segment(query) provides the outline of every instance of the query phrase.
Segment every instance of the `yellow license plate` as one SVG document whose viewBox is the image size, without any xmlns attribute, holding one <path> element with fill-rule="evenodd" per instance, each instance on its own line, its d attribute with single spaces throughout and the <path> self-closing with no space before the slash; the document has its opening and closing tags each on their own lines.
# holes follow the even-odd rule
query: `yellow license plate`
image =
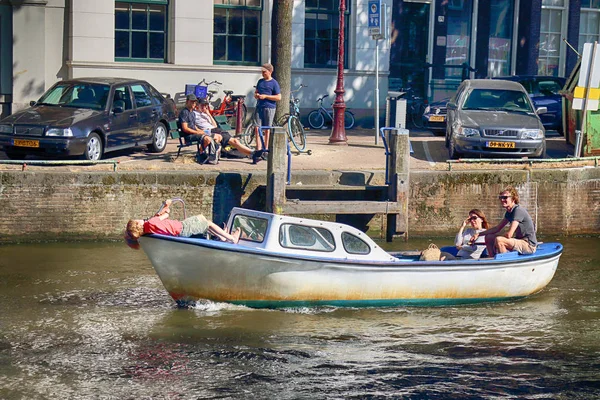
<svg viewBox="0 0 600 400">
<path fill-rule="evenodd" d="M 500 142 L 490 141 L 492 142 L 487 142 L 487 147 L 492 148 L 503 148 L 508 149 L 515 148 L 516 146 L 515 142 Z"/>
<path fill-rule="evenodd" d="M 13 145 L 15 146 L 22 147 L 26 147 L 39 148 L 39 141 L 37 140 L 20 140 L 16 139 L 13 141 Z"/>
<path fill-rule="evenodd" d="M 435 116 L 430 116 L 429 121 L 432 122 L 444 122 L 445 120 L 445 116 L 441 115 L 433 115 Z"/>
</svg>

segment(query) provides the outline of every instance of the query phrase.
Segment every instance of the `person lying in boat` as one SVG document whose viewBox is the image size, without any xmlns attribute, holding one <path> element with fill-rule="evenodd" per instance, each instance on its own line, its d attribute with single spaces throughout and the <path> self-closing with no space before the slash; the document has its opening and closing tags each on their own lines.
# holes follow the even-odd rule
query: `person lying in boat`
<svg viewBox="0 0 600 400">
<path fill-rule="evenodd" d="M 182 221 L 169 219 L 170 207 L 172 203 L 170 199 L 165 201 L 164 206 L 157 214 L 151 218 L 146 220 L 129 220 L 127 224 L 126 234 L 131 240 L 136 241 L 143 235 L 152 233 L 174 236 L 189 237 L 195 235 L 202 235 L 208 233 L 218 238 L 222 241 L 226 241 L 232 243 L 238 243 L 241 231 L 240 228 L 231 234 L 211 221 L 209 221 L 201 214 L 187 218 Z"/>
<path fill-rule="evenodd" d="M 475 242 L 479 236 L 485 236 L 485 240 L 488 256 L 493 257 L 498 253 L 503 253 L 511 251 L 516 251 L 522 254 L 531 254 L 535 253 L 537 245 L 537 240 L 535 232 L 535 228 L 531 217 L 525 208 L 519 206 L 519 194 L 514 187 L 509 186 L 500 193 L 498 197 L 502 205 L 506 212 L 501 222 L 497 225 L 474 235 L 470 241 Z M 508 231 L 503 235 L 500 233 L 507 224 L 509 226 Z"/>
<path fill-rule="evenodd" d="M 455 238 L 455 245 L 458 250 L 457 257 L 465 259 L 479 259 L 486 247 L 485 244 L 485 236 L 478 237 L 476 241 L 472 243 L 471 240 L 474 235 L 484 231 L 485 229 L 489 229 L 489 224 L 484 213 L 476 208 L 469 211 L 469 217 L 465 220 L 463 222 Z M 470 226 L 466 228 L 468 224 Z"/>
</svg>

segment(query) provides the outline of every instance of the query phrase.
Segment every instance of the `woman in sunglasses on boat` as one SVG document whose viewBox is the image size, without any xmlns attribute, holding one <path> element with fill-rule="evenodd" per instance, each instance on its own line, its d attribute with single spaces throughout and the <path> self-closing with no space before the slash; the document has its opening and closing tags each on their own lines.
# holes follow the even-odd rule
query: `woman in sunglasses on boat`
<svg viewBox="0 0 600 400">
<path fill-rule="evenodd" d="M 473 243 L 472 240 L 475 235 L 489 228 L 489 224 L 483 212 L 477 209 L 472 209 L 469 213 L 469 217 L 463 221 L 462 225 L 455 238 L 455 245 L 458 250 L 457 257 L 465 259 L 479 259 L 486 247 L 484 237 L 478 237 Z"/>
</svg>

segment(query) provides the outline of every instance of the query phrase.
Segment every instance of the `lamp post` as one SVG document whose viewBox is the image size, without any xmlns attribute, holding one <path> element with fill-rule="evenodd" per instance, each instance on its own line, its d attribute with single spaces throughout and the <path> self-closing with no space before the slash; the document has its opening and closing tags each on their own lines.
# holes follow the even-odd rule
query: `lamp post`
<svg viewBox="0 0 600 400">
<path fill-rule="evenodd" d="M 345 4 L 345 0 L 339 0 L 339 26 L 338 49 L 338 62 L 337 85 L 335 90 L 336 96 L 335 100 L 333 104 L 334 114 L 332 132 L 329 138 L 329 144 L 347 145 L 347 140 L 345 132 L 344 115 L 346 107 L 343 96 L 345 92 L 344 87 L 344 20 L 346 7 Z"/>
</svg>

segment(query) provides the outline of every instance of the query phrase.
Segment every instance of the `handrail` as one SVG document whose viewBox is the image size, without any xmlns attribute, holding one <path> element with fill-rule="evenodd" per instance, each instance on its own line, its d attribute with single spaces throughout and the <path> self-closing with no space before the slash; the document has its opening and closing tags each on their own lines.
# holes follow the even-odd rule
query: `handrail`
<svg viewBox="0 0 600 400">
<path fill-rule="evenodd" d="M 183 219 L 187 218 L 186 213 L 186 208 L 185 203 L 183 199 L 178 197 L 176 198 L 169 199 L 172 201 L 172 205 L 174 203 L 181 203 L 183 207 Z M 156 213 L 157 214 L 158 214 L 165 208 L 166 204 L 166 203 L 163 202 L 161 206 Z"/>
<path fill-rule="evenodd" d="M 24 167 L 21 169 L 25 170 L 27 165 L 85 165 L 108 164 L 113 164 L 113 170 L 116 171 L 117 170 L 117 166 L 121 161 L 101 160 L 94 161 L 88 160 L 0 160 L 0 164 L 22 165 Z"/>
<path fill-rule="evenodd" d="M 448 170 L 452 171 L 452 164 L 462 164 L 460 163 L 471 164 L 479 163 L 483 164 L 488 163 L 507 164 L 511 163 L 523 164 L 527 163 L 531 166 L 535 163 L 546 163 L 567 162 L 594 161 L 594 166 L 598 168 L 600 156 L 589 156 L 587 157 L 572 157 L 553 159 L 513 159 L 509 158 L 503 159 L 469 159 L 467 158 L 455 160 L 445 160 L 448 165 Z"/>
</svg>

